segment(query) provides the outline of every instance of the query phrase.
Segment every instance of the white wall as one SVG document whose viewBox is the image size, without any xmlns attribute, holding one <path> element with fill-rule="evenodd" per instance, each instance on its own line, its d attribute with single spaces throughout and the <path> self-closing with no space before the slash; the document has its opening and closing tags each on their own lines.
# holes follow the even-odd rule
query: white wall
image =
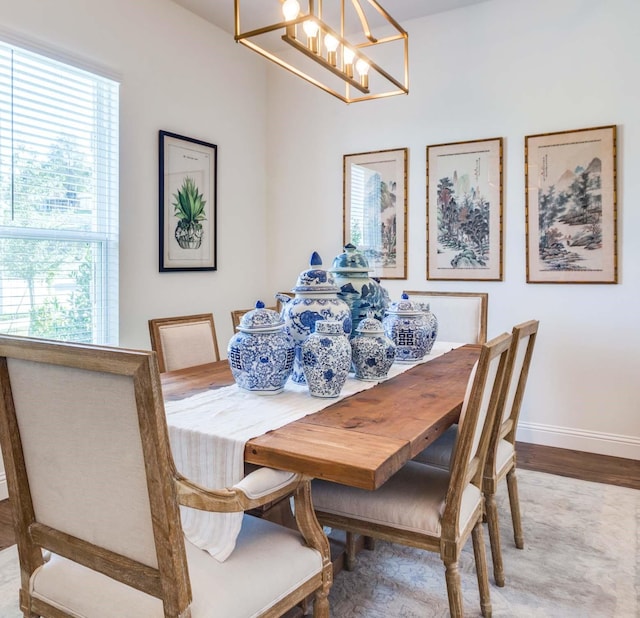
<svg viewBox="0 0 640 618">
<path fill-rule="evenodd" d="M 519 440 L 640 459 L 640 332 L 637 311 L 640 294 L 640 244 L 632 239 L 640 226 L 640 209 L 635 207 L 637 189 L 628 170 L 640 168 L 640 42 L 637 35 L 640 12 L 638 0 L 537 0 L 491 0 L 482 4 L 405 23 L 410 37 L 410 95 L 347 105 L 275 67 L 269 73 L 269 144 L 280 154 L 269 158 L 270 254 L 272 258 L 272 288 L 291 288 L 313 249 L 320 251 L 327 265 L 342 248 L 342 154 L 409 147 L 409 280 L 383 282 L 396 299 L 403 289 L 445 289 L 489 292 L 489 336 L 496 335 L 529 318 L 539 318 L 541 326 L 518 436 Z M 618 212 L 620 283 L 616 285 L 547 285 L 525 283 L 524 135 L 606 125 L 618 125 Z M 426 145 L 504 136 L 505 189 L 504 196 L 504 282 L 429 282 L 425 275 L 425 151 Z"/>
<path fill-rule="evenodd" d="M 120 171 L 120 344 L 127 347 L 150 348 L 147 324 L 148 318 L 214 311 L 221 348 L 225 349 L 232 332 L 230 310 L 253 304 L 257 296 L 265 294 L 266 244 L 264 229 L 266 222 L 266 109 L 266 71 L 262 60 L 233 42 L 233 38 L 169 0 L 111 0 L 107 3 L 96 0 L 0 0 L 0 27 L 5 32 L 108 69 L 121 77 Z M 210 142 L 218 145 L 218 271 L 158 273 L 158 133 L 161 129 Z"/>
<path fill-rule="evenodd" d="M 121 77 L 120 169 L 120 345 L 149 349 L 148 318 L 213 311 L 221 347 L 224 351 L 232 332 L 230 310 L 251 305 L 266 292 L 266 136 L 266 71 L 262 60 L 233 42 L 233 38 L 168 0 L 55 0 L 0 0 L 0 33 L 77 58 L 86 63 L 102 66 Z M 211 272 L 158 273 L 158 133 L 160 129 L 218 144 L 218 271 Z M 0 499 L 3 488 L 0 468 Z"/>
</svg>

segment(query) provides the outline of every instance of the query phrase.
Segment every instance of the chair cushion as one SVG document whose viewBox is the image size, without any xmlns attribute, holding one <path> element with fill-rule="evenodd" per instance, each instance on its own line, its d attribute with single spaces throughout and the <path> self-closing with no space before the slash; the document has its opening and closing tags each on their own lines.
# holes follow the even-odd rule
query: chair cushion
<svg viewBox="0 0 640 618">
<path fill-rule="evenodd" d="M 223 564 L 185 540 L 187 559 L 193 597 L 191 608 L 192 618 L 242 618 L 258 615 L 321 571 L 322 559 L 317 551 L 306 546 L 299 533 L 264 520 L 246 515 L 234 552 Z M 31 588 L 33 596 L 49 603 L 75 617 L 82 618 L 121 618 L 125 616 L 164 617 L 161 601 L 155 598 L 60 556 L 52 555 L 51 559 L 35 572 L 31 580 Z"/>
<path fill-rule="evenodd" d="M 414 461 L 446 469 L 449 467 L 457 436 L 457 425 L 453 425 L 434 442 L 415 457 Z M 506 440 L 502 439 L 498 445 L 496 460 L 496 473 L 500 472 L 512 462 L 515 453 L 513 445 Z"/>
<path fill-rule="evenodd" d="M 451 461 L 458 433 L 458 426 L 457 424 L 450 427 L 436 440 L 426 448 L 414 457 L 414 461 L 435 466 L 442 468 L 448 469 Z"/>
<path fill-rule="evenodd" d="M 449 483 L 449 474 L 447 470 L 411 461 L 407 464 L 378 489 L 373 491 L 350 487 L 317 479 L 312 482 L 312 494 L 314 506 L 319 511 L 424 534 L 438 538 L 441 533 L 441 517 L 444 511 L 446 495 Z M 471 484 L 466 487 L 463 494 L 459 524 L 459 533 L 466 527 L 475 510 L 481 503 L 482 497 L 479 489 Z"/>
</svg>

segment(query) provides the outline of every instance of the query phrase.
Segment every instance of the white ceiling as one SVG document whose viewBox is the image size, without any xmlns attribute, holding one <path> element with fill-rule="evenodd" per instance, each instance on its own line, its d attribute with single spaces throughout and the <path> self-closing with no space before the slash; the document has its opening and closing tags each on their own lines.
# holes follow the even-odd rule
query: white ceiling
<svg viewBox="0 0 640 618">
<path fill-rule="evenodd" d="M 488 0 L 379 0 L 381 4 L 401 26 L 408 20 L 483 2 Z M 173 1 L 226 31 L 234 34 L 234 5 L 233 0 L 173 0 Z M 267 6 L 271 3 L 267 0 L 261 0 L 257 7 L 252 7 L 252 15 L 258 23 L 267 23 Z M 260 20 L 261 7 L 264 7 L 265 18 Z M 273 2 L 278 0 L 269 0 Z"/>
</svg>

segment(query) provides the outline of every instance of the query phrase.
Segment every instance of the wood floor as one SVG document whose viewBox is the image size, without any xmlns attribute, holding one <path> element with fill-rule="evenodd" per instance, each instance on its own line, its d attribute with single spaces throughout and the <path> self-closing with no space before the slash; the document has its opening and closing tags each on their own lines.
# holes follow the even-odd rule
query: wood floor
<svg viewBox="0 0 640 618">
<path fill-rule="evenodd" d="M 519 468 L 527 469 L 569 477 L 627 487 L 640 489 L 640 461 L 595 454 L 518 442 L 516 446 Z M 15 543 L 15 537 L 13 531 L 12 518 L 8 500 L 0 501 L 0 550 Z"/>
</svg>

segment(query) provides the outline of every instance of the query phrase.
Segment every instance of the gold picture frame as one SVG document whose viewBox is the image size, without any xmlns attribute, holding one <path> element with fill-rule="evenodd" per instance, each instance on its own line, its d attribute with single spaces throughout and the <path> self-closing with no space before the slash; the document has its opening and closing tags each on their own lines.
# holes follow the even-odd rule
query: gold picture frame
<svg viewBox="0 0 640 618">
<path fill-rule="evenodd" d="M 616 188 L 617 176 L 616 125 L 525 136 L 526 245 L 526 283 L 617 283 L 617 203 Z"/>
<path fill-rule="evenodd" d="M 343 155 L 343 244 L 352 243 L 367 257 L 373 276 L 383 279 L 407 279 L 408 215 L 408 175 L 407 170 L 408 148 L 401 148 Z"/>
<path fill-rule="evenodd" d="M 503 277 L 503 252 L 502 223 L 503 201 L 503 137 L 426 146 L 427 204 L 427 280 L 439 280 L 501 281 Z"/>
</svg>

